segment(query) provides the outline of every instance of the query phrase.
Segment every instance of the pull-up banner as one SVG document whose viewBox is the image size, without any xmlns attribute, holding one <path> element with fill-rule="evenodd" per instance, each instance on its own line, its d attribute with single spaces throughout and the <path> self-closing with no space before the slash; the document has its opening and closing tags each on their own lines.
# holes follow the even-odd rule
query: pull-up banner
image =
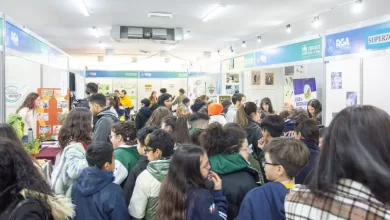
<svg viewBox="0 0 390 220">
<path fill-rule="evenodd" d="M 317 97 L 316 84 L 315 78 L 303 78 L 301 79 L 294 79 L 293 81 L 294 93 L 294 97 L 295 105 L 297 109 L 304 109 L 306 110 L 308 102 L 312 99 L 316 99 Z"/>
</svg>

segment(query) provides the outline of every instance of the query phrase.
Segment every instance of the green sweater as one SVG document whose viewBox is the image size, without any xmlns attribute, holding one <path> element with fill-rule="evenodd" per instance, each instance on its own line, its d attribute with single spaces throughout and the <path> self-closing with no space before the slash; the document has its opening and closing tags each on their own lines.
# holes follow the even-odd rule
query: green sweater
<svg viewBox="0 0 390 220">
<path fill-rule="evenodd" d="M 115 167 L 114 174 L 115 178 L 114 183 L 123 186 L 126 181 L 128 175 L 132 169 L 138 162 L 140 156 L 137 150 L 137 146 L 122 145 L 120 146 L 114 150 L 115 163 Z"/>
</svg>

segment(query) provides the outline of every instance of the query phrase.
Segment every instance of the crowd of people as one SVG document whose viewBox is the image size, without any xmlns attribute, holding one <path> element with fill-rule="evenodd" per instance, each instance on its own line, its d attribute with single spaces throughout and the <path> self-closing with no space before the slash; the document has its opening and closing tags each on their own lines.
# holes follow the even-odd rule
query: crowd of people
<svg viewBox="0 0 390 220">
<path fill-rule="evenodd" d="M 384 134 L 390 127 L 390 116 L 382 110 L 372 106 L 358 106 L 348 107 L 337 114 L 328 127 L 323 127 L 321 114 L 322 106 L 318 100 L 311 100 L 306 109 L 294 109 L 293 105 L 286 103 L 282 111 L 278 114 L 269 98 L 264 98 L 258 107 L 254 102 L 247 101 L 245 94 L 235 93 L 231 99 L 220 104 L 210 102 L 207 96 L 200 96 L 191 103 L 182 88 L 176 98 L 163 89 L 140 101 L 141 107 L 136 114 L 134 122 L 129 117 L 133 105 L 124 90 L 108 96 L 98 93 L 96 84 L 90 83 L 87 87 L 88 98 L 77 107 L 73 108 L 64 120 L 58 138 L 60 151 L 50 182 L 46 180 L 35 160 L 23 148 L 22 142 L 26 139 L 36 110 L 39 105 L 39 94 L 30 94 L 18 111 L 25 125 L 22 140 L 8 124 L 0 125 L 0 219 L 25 219 L 126 220 L 130 219 L 161 220 L 195 220 L 306 219 L 390 219 L 390 148 L 385 146 L 390 142 L 390 137 Z M 176 111 L 171 110 L 176 105 Z"/>
</svg>

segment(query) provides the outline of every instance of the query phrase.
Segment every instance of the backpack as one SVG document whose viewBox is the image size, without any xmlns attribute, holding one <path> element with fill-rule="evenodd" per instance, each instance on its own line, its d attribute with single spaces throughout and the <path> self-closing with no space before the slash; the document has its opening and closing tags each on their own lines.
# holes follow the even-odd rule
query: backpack
<svg viewBox="0 0 390 220">
<path fill-rule="evenodd" d="M 16 220 L 16 215 L 25 205 L 32 204 L 36 204 L 41 207 L 45 214 L 44 219 L 44 220 L 48 220 L 52 219 L 51 215 L 52 214 L 48 212 L 48 210 L 43 204 L 40 200 L 36 199 L 27 198 L 20 201 L 19 201 L 13 209 L 8 218 L 8 220 Z M 1 220 L 1 215 L 0 218 Z"/>
</svg>

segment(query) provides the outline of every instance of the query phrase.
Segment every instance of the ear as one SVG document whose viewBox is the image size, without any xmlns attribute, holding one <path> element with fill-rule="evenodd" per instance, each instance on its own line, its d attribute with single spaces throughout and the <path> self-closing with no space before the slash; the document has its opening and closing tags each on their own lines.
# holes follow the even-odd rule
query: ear
<svg viewBox="0 0 390 220">
<path fill-rule="evenodd" d="M 162 157 L 162 151 L 160 149 L 156 149 L 156 151 L 154 152 L 157 157 L 160 158 Z"/>
<path fill-rule="evenodd" d="M 110 163 L 106 162 L 103 166 L 103 170 L 105 171 L 109 171 L 110 165 Z"/>
</svg>

